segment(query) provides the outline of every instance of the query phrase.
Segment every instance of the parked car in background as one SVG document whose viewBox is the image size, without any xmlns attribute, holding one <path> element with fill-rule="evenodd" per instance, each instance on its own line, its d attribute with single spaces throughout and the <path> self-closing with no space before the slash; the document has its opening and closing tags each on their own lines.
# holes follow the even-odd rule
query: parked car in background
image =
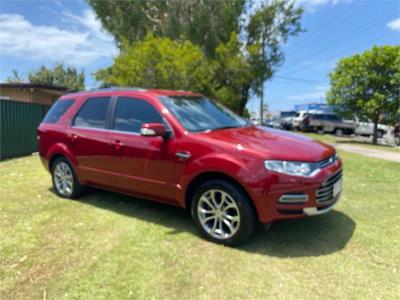
<svg viewBox="0 0 400 300">
<path fill-rule="evenodd" d="M 303 121 L 304 123 L 304 119 L 309 117 L 309 115 L 314 114 L 323 113 L 323 111 L 319 110 L 300 110 L 302 111 L 298 111 L 294 116 L 292 120 L 292 126 L 294 130 L 300 130 L 304 130 L 304 126 Z M 302 128 L 303 126 L 303 129 Z"/>
<path fill-rule="evenodd" d="M 52 176 L 54 191 L 60 196 L 66 198 L 78 198 L 87 185 L 187 208 L 200 231 L 212 241 L 228 245 L 236 245 L 245 241 L 254 233 L 258 224 L 322 214 L 331 210 L 338 200 L 341 192 L 342 164 L 333 147 L 303 136 L 264 127 L 250 125 L 244 120 L 219 104 L 200 94 L 178 91 L 129 89 L 108 89 L 96 91 L 68 94 L 61 97 L 52 107 L 38 129 L 39 154 L 42 162 Z"/>
<path fill-rule="evenodd" d="M 372 136 L 374 131 L 374 125 L 370 120 L 366 119 L 355 118 L 355 127 L 354 132 L 356 135 L 365 136 Z M 385 135 L 390 132 L 390 127 L 386 125 L 380 124 L 378 124 L 378 130 L 377 132 L 378 138 L 382 138 Z"/>
<path fill-rule="evenodd" d="M 261 119 L 257 118 L 252 117 L 251 119 L 250 117 L 249 123 L 253 125 L 260 125 L 260 120 Z"/>
<path fill-rule="evenodd" d="M 308 112 L 309 111 L 304 110 L 302 111 L 300 111 L 295 114 L 292 119 L 292 126 L 293 130 L 300 130 L 300 127 L 304 119 Z"/>
<path fill-rule="evenodd" d="M 280 124 L 280 128 L 284 129 L 285 130 L 292 130 L 292 123 L 293 119 L 297 112 L 295 111 L 284 111 L 280 112 L 279 122 Z"/>
<path fill-rule="evenodd" d="M 274 128 L 281 128 L 281 125 L 278 119 L 272 118 L 274 119 L 269 119 L 264 121 L 263 123 L 264 123 L 263 125 L 267 127 Z"/>
<path fill-rule="evenodd" d="M 354 133 L 354 127 L 355 127 L 353 122 L 347 122 L 337 115 L 333 113 L 319 113 L 317 114 L 310 114 L 309 120 L 307 125 L 307 129 L 317 132 L 332 133 L 338 135 L 336 136 L 341 136 L 345 134 L 349 135 Z"/>
</svg>

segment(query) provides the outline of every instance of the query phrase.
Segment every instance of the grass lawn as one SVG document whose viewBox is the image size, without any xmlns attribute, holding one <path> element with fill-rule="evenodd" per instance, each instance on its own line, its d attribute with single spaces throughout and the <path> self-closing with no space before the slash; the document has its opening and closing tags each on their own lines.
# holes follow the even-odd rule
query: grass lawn
<svg viewBox="0 0 400 300">
<path fill-rule="evenodd" d="M 345 299 L 399 299 L 400 280 L 400 164 L 393 163 L 341 151 L 344 162 L 344 191 L 341 200 L 335 210 L 327 214 L 306 219 L 275 223 L 269 232 L 261 231 L 248 243 L 237 249 L 220 246 L 203 240 L 198 234 L 188 215 L 181 209 L 148 202 L 102 191 L 91 191 L 79 201 L 62 200 L 52 193 L 50 175 L 43 170 L 37 155 L 0 162 L 0 299 L 122 299 L 130 298 L 161 299 Z"/>
</svg>

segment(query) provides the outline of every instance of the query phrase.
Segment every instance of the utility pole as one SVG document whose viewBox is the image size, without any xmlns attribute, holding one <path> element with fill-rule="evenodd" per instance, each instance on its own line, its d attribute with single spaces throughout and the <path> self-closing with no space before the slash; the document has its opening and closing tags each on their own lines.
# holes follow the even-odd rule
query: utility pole
<svg viewBox="0 0 400 300">
<path fill-rule="evenodd" d="M 262 82 L 260 94 L 260 125 L 263 125 L 263 121 L 264 115 L 263 117 L 264 111 L 264 82 Z"/>
<path fill-rule="evenodd" d="M 262 74 L 261 82 L 260 99 L 260 125 L 263 125 L 264 113 L 264 77 Z M 265 59 L 265 48 L 264 37 L 262 37 L 262 58 Z"/>
</svg>

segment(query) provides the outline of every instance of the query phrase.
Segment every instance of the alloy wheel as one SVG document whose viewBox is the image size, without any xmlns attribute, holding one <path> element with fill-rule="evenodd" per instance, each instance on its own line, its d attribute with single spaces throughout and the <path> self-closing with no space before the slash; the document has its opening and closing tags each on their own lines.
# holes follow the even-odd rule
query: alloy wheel
<svg viewBox="0 0 400 300">
<path fill-rule="evenodd" d="M 73 174 L 71 168 L 67 163 L 63 162 L 59 162 L 56 166 L 54 170 L 54 182 L 57 190 L 61 195 L 65 196 L 69 196 L 72 194 L 73 190 Z"/>
<path fill-rule="evenodd" d="M 240 212 L 236 202 L 229 194 L 222 190 L 216 189 L 205 191 L 198 201 L 197 210 L 198 219 L 203 228 L 208 234 L 217 239 L 228 239 L 235 235 L 240 226 Z"/>
</svg>

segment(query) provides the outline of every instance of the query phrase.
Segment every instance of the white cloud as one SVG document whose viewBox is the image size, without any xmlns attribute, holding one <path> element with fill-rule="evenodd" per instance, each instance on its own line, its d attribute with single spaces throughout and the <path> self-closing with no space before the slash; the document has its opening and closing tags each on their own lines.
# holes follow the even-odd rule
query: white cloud
<svg viewBox="0 0 400 300">
<path fill-rule="evenodd" d="M 319 85 L 315 87 L 314 87 L 313 91 L 306 93 L 298 94 L 296 95 L 292 95 L 288 97 L 289 100 L 298 101 L 315 101 L 323 99 L 325 99 L 326 92 L 328 91 L 329 87 L 328 85 Z"/>
<path fill-rule="evenodd" d="M 400 31 L 400 18 L 396 18 L 398 19 L 393 20 L 386 25 L 392 30 L 399 31 Z"/>
<path fill-rule="evenodd" d="M 112 38 L 102 30 L 102 26 L 91 10 L 85 10 L 82 15 L 74 15 L 70 13 L 63 13 L 68 20 L 76 25 L 75 29 L 65 28 L 64 29 L 54 26 L 34 25 L 19 14 L 0 14 L 0 51 L 3 56 L 16 57 L 20 57 L 32 60 L 48 62 L 64 62 L 65 64 L 80 67 L 85 67 L 97 61 L 102 58 L 109 58 L 117 55 L 117 49 Z"/>
<path fill-rule="evenodd" d="M 339 3 L 344 2 L 350 2 L 353 0 L 295 0 L 296 4 L 303 6 L 306 10 L 314 10 L 316 7 L 321 6 L 328 5 L 333 6 Z"/>
<path fill-rule="evenodd" d="M 338 60 L 338 58 L 335 58 L 333 59 L 320 60 L 312 59 L 305 60 L 300 63 L 301 66 L 309 68 L 316 70 L 330 71 L 331 70 L 335 67 Z"/>
</svg>

